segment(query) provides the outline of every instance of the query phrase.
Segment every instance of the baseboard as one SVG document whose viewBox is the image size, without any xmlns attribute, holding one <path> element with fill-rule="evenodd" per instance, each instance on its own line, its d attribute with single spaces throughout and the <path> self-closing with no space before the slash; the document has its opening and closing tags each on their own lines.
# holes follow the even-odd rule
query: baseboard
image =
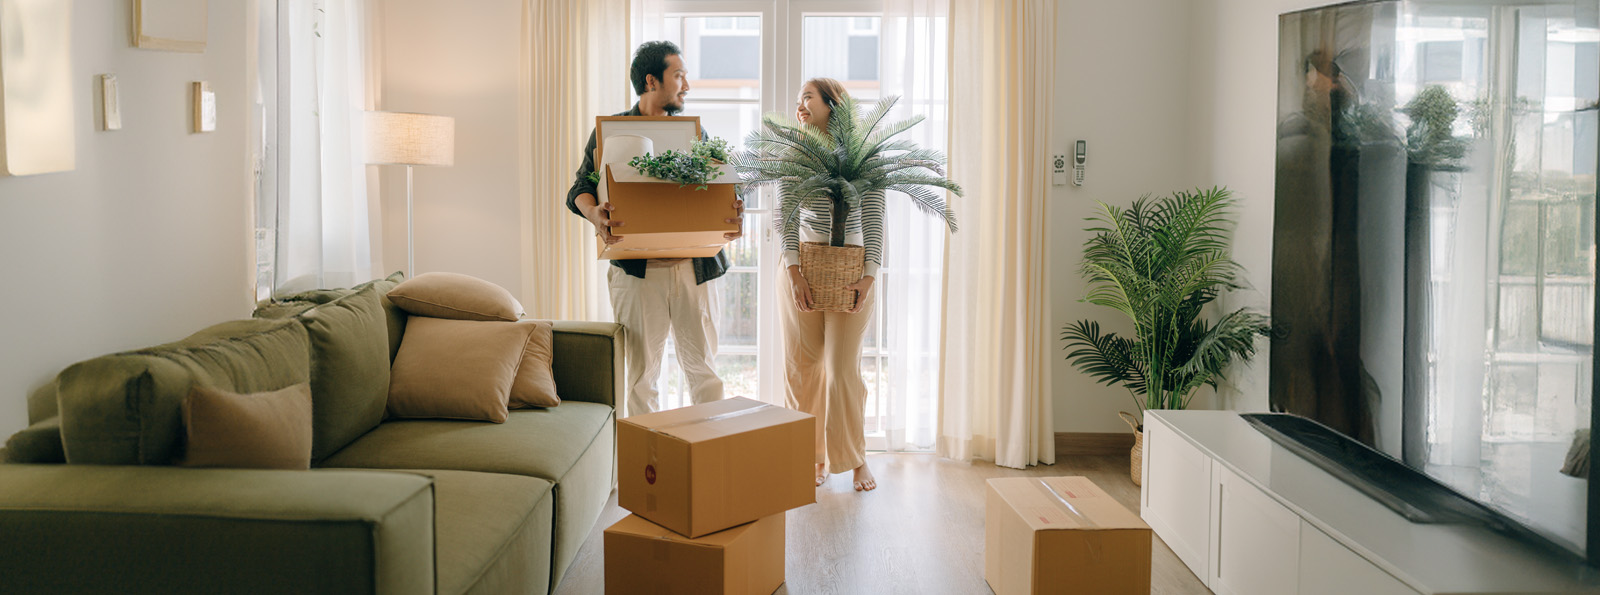
<svg viewBox="0 0 1600 595">
<path fill-rule="evenodd" d="M 1069 455 L 1128 455 L 1134 444 L 1134 435 L 1130 432 L 1102 433 L 1072 432 L 1057 432 L 1055 436 L 1056 456 Z"/>
</svg>

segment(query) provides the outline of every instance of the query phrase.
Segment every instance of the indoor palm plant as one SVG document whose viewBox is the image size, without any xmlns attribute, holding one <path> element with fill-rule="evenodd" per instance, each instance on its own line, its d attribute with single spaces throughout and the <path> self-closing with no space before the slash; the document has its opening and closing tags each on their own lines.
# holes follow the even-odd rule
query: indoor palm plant
<svg viewBox="0 0 1600 595">
<path fill-rule="evenodd" d="M 785 234 L 795 231 L 802 220 L 802 210 L 829 211 L 832 217 L 829 244 L 807 243 L 801 248 L 801 272 L 811 287 L 814 304 L 817 310 L 848 311 L 854 306 L 855 294 L 845 287 L 861 279 L 864 248 L 845 244 L 847 219 L 869 194 L 891 190 L 906 194 L 919 208 L 942 218 L 953 233 L 957 223 L 938 188 L 961 195 L 960 186 L 944 177 L 944 156 L 938 151 L 919 148 L 912 141 L 894 138 L 924 120 L 920 115 L 890 123 L 885 120 L 899 97 L 885 97 L 864 115 L 855 100 L 846 96 L 833 108 L 826 132 L 771 112 L 764 117 L 762 127 L 749 135 L 743 152 L 734 155 L 732 161 L 742 180 L 752 185 L 776 184 L 778 189 L 775 226 Z"/>
<path fill-rule="evenodd" d="M 1248 360 L 1255 352 L 1254 338 L 1268 334 L 1269 322 L 1265 315 L 1241 308 L 1224 314 L 1213 322 L 1202 316 L 1203 311 L 1223 290 L 1239 288 L 1240 267 L 1230 257 L 1229 209 L 1233 203 L 1231 193 L 1222 187 L 1206 190 L 1182 191 L 1154 200 L 1143 196 L 1127 210 L 1101 203 L 1085 248 L 1081 271 L 1090 286 L 1084 301 L 1118 310 L 1134 324 L 1131 337 L 1102 331 L 1097 321 L 1081 320 L 1065 327 L 1062 334 L 1070 361 L 1083 372 L 1109 385 L 1123 385 L 1142 414 L 1145 409 L 1184 409 L 1200 385 L 1216 387 L 1227 365 L 1234 359 Z M 1135 423 L 1133 479 L 1138 484 L 1142 457 L 1142 423 Z"/>
</svg>

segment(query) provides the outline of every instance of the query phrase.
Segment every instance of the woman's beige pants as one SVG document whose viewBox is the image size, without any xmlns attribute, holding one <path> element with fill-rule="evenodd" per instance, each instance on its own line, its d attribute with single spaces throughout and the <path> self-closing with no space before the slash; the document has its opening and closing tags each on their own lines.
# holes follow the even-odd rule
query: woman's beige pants
<svg viewBox="0 0 1600 595">
<path fill-rule="evenodd" d="M 879 288 L 875 287 L 867 294 L 862 310 L 854 314 L 839 312 L 800 312 L 794 302 L 788 274 L 784 271 L 780 297 L 784 343 L 786 352 L 786 400 L 788 407 L 813 415 L 817 418 L 816 433 L 816 464 L 827 464 L 829 473 L 842 473 L 865 463 L 864 408 L 867 392 L 861 373 L 860 357 L 864 334 L 870 321 Z"/>
</svg>

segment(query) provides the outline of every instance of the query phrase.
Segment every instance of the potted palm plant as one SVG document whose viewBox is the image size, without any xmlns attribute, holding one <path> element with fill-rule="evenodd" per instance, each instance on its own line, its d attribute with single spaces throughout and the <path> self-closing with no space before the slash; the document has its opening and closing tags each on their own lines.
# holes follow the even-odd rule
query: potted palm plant
<svg viewBox="0 0 1600 595">
<path fill-rule="evenodd" d="M 937 188 L 962 195 L 960 186 L 944 177 L 944 156 L 938 151 L 919 148 L 912 141 L 894 138 L 924 120 L 921 115 L 890 123 L 885 120 L 899 98 L 890 96 L 878 101 L 871 111 L 862 115 L 856 100 L 845 96 L 830 114 L 827 132 L 791 120 L 777 113 L 766 114 L 762 126 L 747 137 L 745 150 L 733 156 L 732 163 L 744 182 L 750 185 L 776 184 L 778 190 L 775 226 L 783 233 L 793 233 L 801 223 L 803 210 L 831 212 L 830 240 L 827 244 L 807 242 L 801 246 L 801 272 L 810 286 L 816 310 L 847 311 L 854 307 L 855 294 L 845 287 L 861 279 L 864 247 L 846 244 L 846 223 L 852 211 L 861 207 L 863 197 L 890 189 L 906 194 L 920 209 L 942 218 L 953 233 L 957 228 L 955 217 Z"/>
<path fill-rule="evenodd" d="M 1269 333 L 1269 320 L 1265 315 L 1243 308 L 1224 314 L 1213 322 L 1201 315 L 1222 290 L 1239 288 L 1239 265 L 1230 258 L 1229 209 L 1234 202 L 1228 189 L 1216 188 L 1192 192 L 1182 191 L 1153 201 L 1145 195 L 1126 210 L 1102 203 L 1085 246 L 1081 271 L 1089 286 L 1085 302 L 1118 310 L 1134 324 L 1132 337 L 1102 331 L 1097 321 L 1081 320 L 1064 327 L 1062 334 L 1068 359 L 1082 372 L 1108 385 L 1121 385 L 1128 391 L 1141 415 L 1133 421 L 1135 436 L 1131 471 L 1135 485 L 1139 484 L 1142 461 L 1142 413 L 1148 409 L 1184 409 L 1201 385 L 1216 387 L 1227 365 L 1236 358 L 1247 361 L 1255 352 L 1255 338 Z"/>
</svg>

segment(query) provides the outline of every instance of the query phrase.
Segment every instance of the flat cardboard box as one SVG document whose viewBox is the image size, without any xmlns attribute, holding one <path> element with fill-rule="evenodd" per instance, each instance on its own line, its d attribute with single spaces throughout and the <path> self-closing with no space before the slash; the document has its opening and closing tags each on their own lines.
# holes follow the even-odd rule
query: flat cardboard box
<svg viewBox="0 0 1600 595">
<path fill-rule="evenodd" d="M 630 515 L 604 531 L 605 593 L 610 594 L 769 595 L 777 590 L 785 581 L 785 513 L 778 514 L 696 539 L 687 538 L 635 515 Z"/>
<path fill-rule="evenodd" d="M 704 189 L 646 176 L 625 165 L 606 166 L 603 160 L 605 139 L 618 133 L 650 137 L 656 154 L 669 150 L 687 151 L 700 132 L 699 117 L 602 116 L 596 119 L 596 164 L 600 164 L 601 181 L 597 186 L 597 202 L 612 204 L 611 218 L 626 223 L 613 231 L 623 240 L 610 246 L 597 238 L 598 258 L 605 259 L 682 258 L 715 256 L 728 243 L 723 234 L 740 230 L 740 226 L 724 221 L 733 216 L 737 177 L 729 166 L 721 166 L 723 174 Z"/>
<path fill-rule="evenodd" d="M 1151 586 L 1152 532 L 1146 523 L 1085 477 L 1066 477 L 989 479 L 986 500 L 984 576 L 996 595 L 1060 593 L 1106 594 L 1148 594 Z"/>
<path fill-rule="evenodd" d="M 687 537 L 696 538 L 815 502 L 815 418 L 809 414 L 740 397 L 700 405 L 624 418 L 618 421 L 618 500 L 621 507 Z"/>
</svg>

